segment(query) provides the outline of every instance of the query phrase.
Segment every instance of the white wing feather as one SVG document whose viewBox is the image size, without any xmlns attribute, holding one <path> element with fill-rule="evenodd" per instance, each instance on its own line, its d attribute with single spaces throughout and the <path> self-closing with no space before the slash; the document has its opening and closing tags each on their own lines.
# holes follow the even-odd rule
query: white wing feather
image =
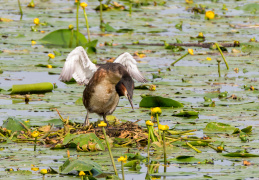
<svg viewBox="0 0 259 180">
<path fill-rule="evenodd" d="M 89 81 L 97 69 L 98 69 L 96 65 L 91 62 L 83 47 L 79 46 L 69 53 L 66 59 L 66 61 L 63 68 L 59 78 L 62 81 L 68 81 L 73 77 L 76 81 L 77 83 L 82 84 L 88 84 Z"/>
<path fill-rule="evenodd" d="M 137 63 L 135 59 L 127 52 L 126 52 L 122 54 L 118 57 L 116 59 L 114 62 L 115 63 L 119 63 L 123 65 L 127 70 L 131 76 L 135 79 L 140 82 L 147 82 L 147 81 L 140 72 L 137 67 Z"/>
</svg>

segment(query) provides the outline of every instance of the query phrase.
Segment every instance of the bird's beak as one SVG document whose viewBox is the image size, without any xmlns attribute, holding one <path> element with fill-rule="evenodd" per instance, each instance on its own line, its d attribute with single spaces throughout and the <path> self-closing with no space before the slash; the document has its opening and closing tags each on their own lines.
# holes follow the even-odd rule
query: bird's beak
<svg viewBox="0 0 259 180">
<path fill-rule="evenodd" d="M 130 103 L 133 110 L 134 110 L 133 104 L 131 98 L 130 100 L 130 95 L 129 97 L 128 93 L 126 93 L 126 97 L 127 97 Z"/>
</svg>

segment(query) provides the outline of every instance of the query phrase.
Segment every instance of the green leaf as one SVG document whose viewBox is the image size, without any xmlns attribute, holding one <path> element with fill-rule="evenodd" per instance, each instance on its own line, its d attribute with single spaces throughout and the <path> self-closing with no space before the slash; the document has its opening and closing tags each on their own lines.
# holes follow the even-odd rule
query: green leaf
<svg viewBox="0 0 259 180">
<path fill-rule="evenodd" d="M 249 126 L 241 130 L 242 132 L 247 133 L 251 133 L 252 131 L 252 126 Z"/>
<path fill-rule="evenodd" d="M 223 154 L 223 156 L 230 157 L 259 157 L 259 155 L 247 153 L 241 152 L 233 152 L 235 153 L 231 153 Z"/>
<path fill-rule="evenodd" d="M 183 155 L 181 156 L 177 156 L 176 158 L 168 159 L 168 161 L 170 161 L 172 163 L 197 163 L 203 161 L 202 159 L 198 159 L 193 156 L 187 156 Z"/>
<path fill-rule="evenodd" d="M 82 106 L 83 105 L 83 101 L 82 98 L 80 98 L 75 101 L 75 105 Z"/>
<path fill-rule="evenodd" d="M 97 52 L 96 48 L 97 42 L 98 44 L 98 40 L 94 40 L 89 42 L 85 45 L 88 47 L 87 52 L 89 54 L 95 54 Z"/>
<path fill-rule="evenodd" d="M 14 85 L 12 86 L 12 90 L 11 94 L 25 94 L 40 93 L 51 92 L 53 89 L 53 84 L 49 82 L 42 82 L 44 83 L 27 84 Z"/>
<path fill-rule="evenodd" d="M 247 11 L 251 11 L 255 10 L 259 11 L 259 4 L 257 3 L 250 3 L 252 4 L 248 4 L 237 7 L 235 9 Z"/>
<path fill-rule="evenodd" d="M 199 141 L 192 141 L 188 143 L 191 144 L 193 146 L 208 146 L 209 142 Z"/>
<path fill-rule="evenodd" d="M 76 47 L 76 36 L 77 34 L 75 30 L 73 33 L 73 38 L 71 38 L 71 30 L 67 29 L 61 29 L 51 32 L 45 36 L 41 39 L 39 40 L 43 43 L 47 45 L 60 46 L 60 47 L 69 48 L 70 43 L 70 39 L 72 39 L 73 40 L 71 48 L 72 47 Z M 79 46 L 87 47 L 87 40 L 83 34 L 79 32 Z"/>
<path fill-rule="evenodd" d="M 110 27 L 109 23 L 106 23 L 105 26 L 105 31 L 108 32 L 116 32 L 117 30 L 111 26 Z"/>
<path fill-rule="evenodd" d="M 183 107 L 183 105 L 179 102 L 168 98 L 164 98 L 159 96 L 146 96 L 148 97 L 144 97 L 141 101 L 139 105 L 141 107 L 147 107 L 145 108 L 154 107 L 173 107 L 177 108 L 179 107 Z"/>
<path fill-rule="evenodd" d="M 185 117 L 194 116 L 198 116 L 199 112 L 193 111 L 182 111 L 179 113 L 171 115 L 174 116 L 181 116 Z"/>
<path fill-rule="evenodd" d="M 8 118 L 5 122 L 4 120 L 2 127 L 12 131 L 13 132 L 17 131 L 21 131 L 25 129 L 21 124 L 22 123 L 28 128 L 30 128 L 30 126 L 26 123 L 22 121 L 11 118 Z"/>
<path fill-rule="evenodd" d="M 142 167 L 138 164 L 140 164 L 140 160 L 134 160 L 130 161 L 124 164 L 124 167 L 131 167 L 131 168 L 136 170 L 141 168 Z"/>
<path fill-rule="evenodd" d="M 66 174 L 70 173 L 70 172 L 75 170 L 76 171 L 89 171 L 93 169 L 93 168 L 97 170 L 95 171 L 101 172 L 101 166 L 94 162 L 90 160 L 85 161 L 77 160 L 79 159 L 75 159 L 69 158 L 71 159 L 67 159 L 62 166 L 59 167 L 61 175 L 62 174 Z"/>
<path fill-rule="evenodd" d="M 99 150 L 103 150 L 105 149 L 104 146 L 99 138 L 93 133 L 90 133 L 86 134 L 78 134 L 80 135 L 68 134 L 66 135 L 63 142 L 63 145 L 70 144 L 71 147 L 75 147 L 79 144 L 80 148 L 81 147 L 86 144 L 89 144 L 89 142 L 96 143 L 96 148 Z"/>
<path fill-rule="evenodd" d="M 127 155 L 129 161 L 134 160 L 141 160 L 145 159 L 145 157 L 140 155 L 139 153 L 133 154 L 135 153 L 125 153 L 124 156 Z"/>
<path fill-rule="evenodd" d="M 228 124 L 221 123 L 217 122 L 211 122 L 207 124 L 203 131 L 206 133 L 220 133 L 218 132 L 227 133 L 233 133 L 236 128 Z"/>
</svg>

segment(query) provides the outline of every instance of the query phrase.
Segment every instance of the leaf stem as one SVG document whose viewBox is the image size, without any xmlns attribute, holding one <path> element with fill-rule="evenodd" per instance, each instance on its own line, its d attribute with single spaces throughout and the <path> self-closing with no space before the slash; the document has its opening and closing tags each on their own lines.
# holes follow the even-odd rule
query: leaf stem
<svg viewBox="0 0 259 180">
<path fill-rule="evenodd" d="M 85 9 L 83 9 L 84 13 L 84 15 L 86 23 L 87 30 L 88 38 L 88 42 L 92 41 L 90 39 L 90 33 L 88 21 L 87 15 Z"/>
<path fill-rule="evenodd" d="M 132 14 L 132 0 L 130 0 L 129 15 L 130 17 Z"/>
<path fill-rule="evenodd" d="M 198 153 L 201 153 L 201 151 L 190 144 L 191 143 L 186 142 L 187 145 Z"/>
<path fill-rule="evenodd" d="M 163 142 L 164 156 L 164 163 L 165 167 L 167 163 L 166 156 L 166 149 L 165 136 L 165 131 L 163 131 Z"/>
<path fill-rule="evenodd" d="M 151 132 L 149 128 L 148 131 L 148 141 L 147 154 L 147 162 L 149 166 L 149 157 L 150 153 L 149 155 L 150 144 L 150 140 Z"/>
<path fill-rule="evenodd" d="M 76 42 L 76 46 L 80 45 L 79 44 L 79 18 L 78 16 L 79 12 L 79 8 L 80 2 L 81 1 L 77 0 L 77 10 L 76 19 L 77 31 Z"/>
<path fill-rule="evenodd" d="M 220 66 L 220 62 L 222 61 L 218 60 L 217 59 L 218 65 L 218 71 L 219 77 L 221 77 Z"/>
<path fill-rule="evenodd" d="M 102 14 L 103 12 L 102 0 L 98 0 L 100 1 L 100 27 L 101 29 L 105 28 L 103 27 L 103 23 L 104 23 Z"/>
<path fill-rule="evenodd" d="M 125 180 L 124 167 L 124 163 L 125 162 L 121 161 L 121 165 L 122 175 L 123 180 Z"/>
<path fill-rule="evenodd" d="M 35 137 L 34 144 L 34 151 L 36 151 L 37 138 L 38 137 Z"/>
<path fill-rule="evenodd" d="M 161 132 L 159 128 L 159 123 L 160 125 L 159 120 L 158 113 L 156 113 L 156 117 L 158 129 L 159 138 L 162 139 L 161 136 Z"/>
<path fill-rule="evenodd" d="M 22 20 L 23 12 L 21 7 L 20 0 L 18 0 L 18 2 L 21 18 L 20 16 L 20 20 Z"/>
<path fill-rule="evenodd" d="M 74 40 L 73 36 L 74 32 L 73 34 L 74 30 L 72 28 L 71 30 L 71 34 L 70 39 L 69 48 L 71 48 L 73 43 L 73 38 Z"/>
<path fill-rule="evenodd" d="M 226 65 L 227 69 L 229 69 L 229 67 L 227 62 L 224 56 L 224 55 L 221 50 L 218 44 L 219 43 L 215 43 L 215 44 L 223 59 Z"/>
<path fill-rule="evenodd" d="M 103 126 L 102 128 L 105 138 L 106 143 L 107 145 L 107 149 L 108 147 L 110 157 L 113 165 L 114 171 L 116 176 L 118 176 L 117 170 L 115 164 L 113 156 L 111 152 L 110 146 L 107 138 L 105 129 Z"/>
<path fill-rule="evenodd" d="M 182 56 L 171 64 L 171 66 L 173 66 L 179 61 L 189 54 L 189 52 L 188 52 Z"/>
</svg>

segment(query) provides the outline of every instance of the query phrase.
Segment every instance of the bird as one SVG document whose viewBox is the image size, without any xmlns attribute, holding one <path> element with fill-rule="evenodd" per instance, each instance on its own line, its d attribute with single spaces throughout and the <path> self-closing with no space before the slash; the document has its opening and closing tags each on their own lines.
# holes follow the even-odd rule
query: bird
<svg viewBox="0 0 259 180">
<path fill-rule="evenodd" d="M 92 63 L 83 47 L 78 46 L 68 54 L 59 78 L 59 80 L 64 81 L 70 81 L 73 77 L 78 84 L 84 84 L 85 88 L 83 92 L 83 103 L 87 111 L 86 118 L 85 116 L 84 126 L 89 126 L 89 113 L 95 113 L 103 117 L 104 122 L 109 125 L 106 119 L 106 115 L 111 115 L 115 110 L 118 104 L 120 95 L 127 97 L 130 104 L 134 111 L 132 100 L 133 96 L 134 84 L 133 78 L 138 81 L 143 83 L 147 81 L 137 68 L 137 63 L 131 54 L 127 52 L 123 53 L 116 58 L 113 63 L 100 64 L 96 64 Z"/>
</svg>

